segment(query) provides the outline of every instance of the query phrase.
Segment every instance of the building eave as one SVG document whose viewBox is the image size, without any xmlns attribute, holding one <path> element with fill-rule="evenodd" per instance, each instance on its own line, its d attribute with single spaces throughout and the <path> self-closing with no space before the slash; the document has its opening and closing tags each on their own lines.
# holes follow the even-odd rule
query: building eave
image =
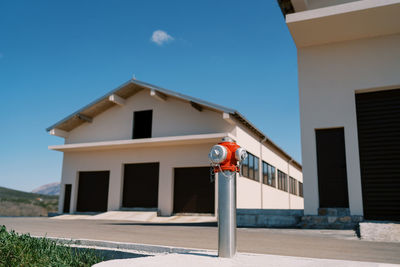
<svg viewBox="0 0 400 267">
<path fill-rule="evenodd" d="M 137 139 L 121 140 L 107 141 L 93 142 L 70 144 L 59 145 L 49 146 L 48 148 L 52 150 L 64 152 L 72 152 L 95 151 L 105 150 L 120 149 L 126 149 L 144 147 L 176 146 L 179 145 L 189 145 L 220 142 L 223 137 L 230 137 L 235 140 L 235 137 L 229 133 L 212 133 L 210 134 L 186 135 L 180 136 L 176 136 L 160 137 Z"/>
<path fill-rule="evenodd" d="M 278 4 L 280 8 L 283 15 L 286 16 L 288 14 L 294 13 L 295 11 L 293 6 L 291 0 L 278 0 Z"/>
<path fill-rule="evenodd" d="M 399 18 L 400 10 L 400 0 L 384 0 L 380 1 L 368 0 L 356 1 L 343 4 L 314 9 L 294 13 L 286 15 L 286 22 L 297 47 L 306 47 L 361 39 L 387 35 L 400 34 L 400 22 Z"/>
<path fill-rule="evenodd" d="M 230 113 L 236 112 L 235 110 L 219 105 L 193 97 L 179 93 L 153 85 L 134 79 L 128 81 L 99 98 L 64 118 L 46 129 L 49 132 L 54 129 L 62 130 L 68 132 L 79 126 L 85 122 L 87 122 L 92 118 L 112 107 L 117 105 L 114 101 L 110 101 L 110 97 L 114 95 L 122 99 L 126 99 L 132 96 L 141 90 L 146 89 L 152 90 L 184 101 L 196 103 L 198 105 L 212 110 Z"/>
</svg>

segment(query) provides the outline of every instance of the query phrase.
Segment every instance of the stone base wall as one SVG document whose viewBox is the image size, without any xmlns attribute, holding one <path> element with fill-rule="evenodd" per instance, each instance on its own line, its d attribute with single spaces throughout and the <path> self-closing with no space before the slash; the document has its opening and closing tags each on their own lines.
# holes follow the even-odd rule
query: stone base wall
<svg viewBox="0 0 400 267">
<path fill-rule="evenodd" d="M 260 209 L 237 209 L 237 227 L 250 227 L 273 228 L 292 228 L 315 229 L 357 229 L 360 222 L 364 220 L 362 216 L 350 215 L 349 209 L 345 208 L 320 208 L 317 215 L 304 215 L 304 210 L 281 210 L 277 209 L 272 210 Z"/>
<path fill-rule="evenodd" d="M 304 213 L 303 210 L 282 210 L 252 209 L 237 209 L 237 227 L 254 227 L 277 228 L 298 228 L 298 225 Z"/>
<path fill-rule="evenodd" d="M 363 221 L 363 216 L 351 215 L 348 208 L 320 208 L 318 211 L 318 215 L 306 215 L 302 217 L 299 226 L 306 229 L 356 229 L 361 221 Z"/>
</svg>

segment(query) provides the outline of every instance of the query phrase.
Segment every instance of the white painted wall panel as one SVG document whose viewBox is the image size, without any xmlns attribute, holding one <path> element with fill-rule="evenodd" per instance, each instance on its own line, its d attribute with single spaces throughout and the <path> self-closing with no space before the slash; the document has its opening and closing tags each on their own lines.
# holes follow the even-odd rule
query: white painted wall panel
<svg viewBox="0 0 400 267">
<path fill-rule="evenodd" d="M 110 170 L 110 184 L 109 191 L 108 210 L 117 210 L 121 207 L 122 196 L 123 164 L 133 163 L 160 162 L 159 191 L 159 196 L 158 205 L 163 215 L 171 215 L 173 206 L 173 168 L 178 167 L 196 167 L 209 166 L 209 162 L 207 157 L 209 150 L 213 144 L 203 144 L 199 145 L 150 148 L 139 148 L 132 150 L 127 149 L 123 150 L 65 153 L 64 156 L 62 178 L 62 184 L 72 184 L 72 192 L 71 200 L 72 212 L 76 211 L 77 195 L 77 183 L 79 171 L 91 171 Z M 64 203 L 61 197 L 60 202 Z"/>
<path fill-rule="evenodd" d="M 263 185 L 263 208 L 266 209 L 289 209 L 289 194 L 286 192 L 277 189 L 267 185 Z"/>
<path fill-rule="evenodd" d="M 305 214 L 316 214 L 319 208 L 315 129 L 321 128 L 344 127 L 345 135 L 346 157 L 350 210 L 353 215 L 363 215 L 357 128 L 357 123 L 355 103 L 355 91 L 363 91 L 396 88 L 400 88 L 400 35 L 391 35 L 379 37 L 305 48 L 299 48 L 298 54 L 301 126 L 302 150 L 304 180 Z"/>
<path fill-rule="evenodd" d="M 125 106 L 116 106 L 110 109 L 94 118 L 92 123 L 86 123 L 70 132 L 65 143 L 74 143 L 131 139 L 133 112 L 148 109 L 153 109 L 153 137 L 229 132 L 236 136 L 237 143 L 245 148 L 251 153 L 280 169 L 286 173 L 288 172 L 288 162 L 265 146 L 261 146 L 259 140 L 243 126 L 234 126 L 223 120 L 221 113 L 207 110 L 199 112 L 187 103 L 171 98 L 164 102 L 151 97 L 148 90 L 144 90 L 126 100 Z M 123 163 L 160 162 L 159 197 L 158 205 L 162 215 L 171 215 L 173 211 L 173 167 L 188 167 L 209 166 L 209 162 L 207 157 L 209 150 L 213 144 L 209 144 L 127 149 L 118 149 L 88 152 L 68 152 L 64 153 L 62 177 L 62 184 L 72 183 L 71 208 L 72 213 L 76 210 L 77 196 L 77 184 L 79 171 L 87 171 L 110 170 L 110 181 L 108 210 L 118 210 L 122 202 Z M 239 177 L 237 183 L 237 202 L 238 208 L 279 208 L 286 209 L 290 207 L 288 193 L 262 185 L 260 181 L 254 181 L 247 178 Z M 291 171 L 296 179 L 301 180 L 301 173 L 292 166 Z M 60 196 L 59 210 L 62 211 L 63 196 Z M 262 171 L 261 159 L 259 177 L 261 182 Z"/>
<path fill-rule="evenodd" d="M 238 176 L 237 181 L 237 208 L 242 209 L 249 209 L 253 208 L 260 209 L 261 207 L 261 192 L 260 183 L 250 179 Z"/>
<path fill-rule="evenodd" d="M 93 123 L 85 123 L 70 132 L 68 138 L 64 139 L 66 144 L 75 143 L 132 139 L 133 113 L 135 111 L 148 110 L 153 109 L 152 137 L 177 136 L 182 135 L 201 134 L 225 132 L 231 131 L 234 127 L 222 119 L 222 113 L 212 111 L 205 109 L 200 112 L 192 107 L 189 103 L 170 97 L 166 101 L 162 101 L 150 96 L 150 90 L 142 90 L 126 100 L 125 106 L 115 106 L 93 118 Z"/>
</svg>

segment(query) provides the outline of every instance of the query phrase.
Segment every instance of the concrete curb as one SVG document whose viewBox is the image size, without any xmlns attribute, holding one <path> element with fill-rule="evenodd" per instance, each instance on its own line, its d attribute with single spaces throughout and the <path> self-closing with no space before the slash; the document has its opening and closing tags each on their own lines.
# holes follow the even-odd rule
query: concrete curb
<svg viewBox="0 0 400 267">
<path fill-rule="evenodd" d="M 391 222 L 369 221 L 364 222 L 359 223 L 361 240 L 369 241 L 382 242 L 389 242 L 400 243 L 400 222 Z"/>
<path fill-rule="evenodd" d="M 229 261 L 229 266 L 243 266 L 243 264 L 236 265 L 232 265 L 232 259 L 225 259 L 217 258 L 217 250 L 212 250 L 192 248 L 187 248 L 145 244 L 117 242 L 111 241 L 84 239 L 74 239 L 53 237 L 41 236 L 31 236 L 37 238 L 46 238 L 54 241 L 60 244 L 70 245 L 79 249 L 94 249 L 103 254 L 103 256 L 107 256 L 105 261 L 98 264 L 100 266 L 131 266 L 135 265 L 134 258 L 142 258 L 148 256 L 164 256 L 175 257 L 181 255 L 196 257 L 192 259 L 203 259 L 199 256 L 212 255 L 209 259 L 219 261 Z M 272 266 L 291 266 L 301 264 L 298 266 L 309 266 L 316 267 L 322 264 L 329 267 L 340 266 L 347 267 L 364 266 L 369 267 L 392 266 L 399 266 L 395 264 L 373 262 L 369 262 L 349 260 L 327 259 L 304 257 L 276 255 L 252 253 L 236 253 L 240 257 L 255 257 L 262 258 L 262 262 L 273 261 Z M 183 266 L 188 266 L 189 261 Z M 151 264 L 151 258 L 148 263 Z M 153 265 L 144 265 L 148 267 Z M 169 265 L 173 267 L 178 265 Z M 211 264 L 210 266 L 217 266 Z M 218 266 L 221 266 L 219 262 Z"/>
<path fill-rule="evenodd" d="M 45 238 L 49 239 L 61 244 L 82 246 L 106 248 L 115 249 L 132 250 L 138 252 L 143 252 L 153 254 L 172 253 L 176 253 L 180 254 L 197 252 L 199 253 L 212 252 L 216 252 L 213 250 L 202 249 L 192 248 L 186 248 L 156 245 L 147 244 L 129 243 L 110 241 L 99 240 L 83 239 L 72 239 L 66 238 L 50 237 L 46 236 Z M 31 236 L 37 238 L 42 238 L 45 236 Z"/>
</svg>

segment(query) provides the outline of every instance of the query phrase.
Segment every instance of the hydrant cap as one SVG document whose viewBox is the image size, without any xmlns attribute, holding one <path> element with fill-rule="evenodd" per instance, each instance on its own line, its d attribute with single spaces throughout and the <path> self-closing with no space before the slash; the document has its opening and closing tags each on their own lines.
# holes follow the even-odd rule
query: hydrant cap
<svg viewBox="0 0 400 267">
<path fill-rule="evenodd" d="M 232 138 L 228 137 L 224 137 L 223 139 L 222 137 L 222 142 L 235 142 Z"/>
<path fill-rule="evenodd" d="M 237 149 L 236 149 L 235 153 L 235 157 L 237 161 L 241 162 L 246 159 L 248 155 L 247 156 L 247 152 L 244 148 L 240 147 Z"/>
<path fill-rule="evenodd" d="M 227 157 L 228 152 L 226 148 L 224 146 L 220 145 L 214 145 L 211 149 L 209 154 L 208 156 L 210 160 L 212 163 L 217 164 L 222 163 Z"/>
</svg>

